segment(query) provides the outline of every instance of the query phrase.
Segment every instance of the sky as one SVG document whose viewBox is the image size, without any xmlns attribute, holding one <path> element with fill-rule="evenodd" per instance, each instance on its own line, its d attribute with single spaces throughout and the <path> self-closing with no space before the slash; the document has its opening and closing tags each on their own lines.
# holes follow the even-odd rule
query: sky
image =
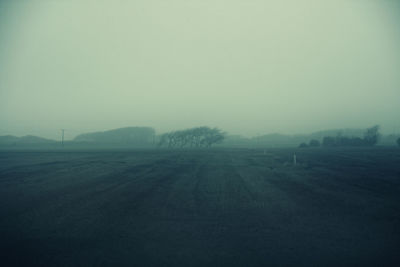
<svg viewBox="0 0 400 267">
<path fill-rule="evenodd" d="M 400 132 L 400 1 L 380 0 L 313 1 L 219 0 L 137 0 L 133 1 L 37 0 L 1 0 L 0 5 L 0 135 L 10 134 L 20 136 L 29 134 L 58 139 L 63 128 L 68 139 L 84 132 L 99 131 L 128 126 L 150 126 L 161 132 L 204 125 L 221 128 L 229 133 L 250 136 L 278 132 L 288 134 L 304 133 L 333 128 L 365 128 L 379 123 L 384 133 Z"/>
</svg>

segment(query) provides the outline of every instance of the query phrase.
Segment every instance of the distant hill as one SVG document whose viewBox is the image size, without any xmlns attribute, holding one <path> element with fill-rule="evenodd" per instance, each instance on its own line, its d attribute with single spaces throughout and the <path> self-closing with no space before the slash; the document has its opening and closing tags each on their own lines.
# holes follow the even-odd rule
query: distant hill
<svg viewBox="0 0 400 267">
<path fill-rule="evenodd" d="M 94 143 L 101 144 L 119 144 L 142 145 L 148 145 L 154 143 L 155 134 L 155 130 L 150 127 L 127 127 L 105 131 L 99 132 L 85 133 L 77 136 L 73 141 L 76 142 Z"/>
<path fill-rule="evenodd" d="M 355 129 L 348 128 L 344 129 L 333 129 L 320 131 L 314 132 L 309 135 L 311 139 L 322 139 L 323 137 L 330 136 L 337 136 L 339 135 L 349 137 L 358 137 L 362 138 L 363 137 L 366 130 L 367 129 Z"/>
<path fill-rule="evenodd" d="M 12 146 L 17 145 L 39 144 L 47 144 L 56 143 L 57 141 L 40 137 L 35 136 L 31 135 L 28 135 L 20 137 L 15 136 L 11 135 L 7 135 L 3 136 L 0 136 L 0 145 Z"/>
<path fill-rule="evenodd" d="M 329 129 L 331 130 L 326 130 L 314 132 L 309 134 L 301 134 L 289 135 L 277 133 L 266 134 L 250 138 L 243 137 L 239 135 L 228 135 L 225 140 L 222 146 L 247 147 L 256 147 L 260 146 L 267 147 L 289 147 L 298 146 L 299 144 L 304 142 L 307 143 L 312 139 L 316 139 L 322 141 L 323 137 L 328 136 L 335 136 L 339 135 L 349 137 L 362 137 L 366 129 Z M 387 139 L 383 136 L 382 141 Z M 389 144 L 392 140 L 389 142 L 385 142 L 385 144 Z"/>
<path fill-rule="evenodd" d="M 322 141 L 323 137 L 328 136 L 335 136 L 340 135 L 350 137 L 362 137 L 366 129 L 329 129 L 331 130 L 326 130 L 314 132 L 309 134 L 305 134 L 287 135 L 277 133 L 264 135 L 252 138 L 253 142 L 257 143 L 261 145 L 274 146 L 296 146 L 304 142 L 308 143 L 311 139 L 315 139 L 321 141 Z"/>
<path fill-rule="evenodd" d="M 400 138 L 400 135 L 398 134 L 389 134 L 391 135 L 386 135 L 382 136 L 379 143 L 383 145 L 396 145 L 397 143 L 397 139 Z"/>
</svg>

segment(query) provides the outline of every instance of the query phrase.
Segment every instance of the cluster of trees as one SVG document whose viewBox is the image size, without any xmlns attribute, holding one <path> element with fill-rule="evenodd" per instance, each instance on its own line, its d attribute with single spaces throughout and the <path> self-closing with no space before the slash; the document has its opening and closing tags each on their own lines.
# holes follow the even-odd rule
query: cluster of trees
<svg viewBox="0 0 400 267">
<path fill-rule="evenodd" d="M 325 136 L 322 141 L 322 145 L 327 147 L 340 146 L 372 146 L 376 144 L 379 140 L 380 136 L 379 130 L 379 126 L 376 125 L 372 127 L 367 129 L 366 130 L 363 138 L 357 137 L 348 137 L 340 135 L 340 134 L 335 137 L 329 136 Z M 303 148 L 306 147 L 317 147 L 321 145 L 318 140 L 311 140 L 309 144 L 303 143 L 298 146 Z"/>
<path fill-rule="evenodd" d="M 379 132 L 379 125 L 376 125 L 374 126 L 365 130 L 367 131 L 364 134 L 364 138 L 363 140 L 365 145 L 373 146 L 374 145 L 378 142 L 381 135 Z"/>
<path fill-rule="evenodd" d="M 322 142 L 323 146 L 366 146 L 367 144 L 362 138 L 356 137 L 350 137 L 340 136 L 332 137 L 328 136 L 330 137 L 324 137 Z"/>
<path fill-rule="evenodd" d="M 220 129 L 203 126 L 184 130 L 174 131 L 166 133 L 160 136 L 159 146 L 165 146 L 170 148 L 175 147 L 183 148 L 186 147 L 210 147 L 214 144 L 220 143 L 225 139 L 225 135 Z"/>
<path fill-rule="evenodd" d="M 315 139 L 312 139 L 308 144 L 306 143 L 302 143 L 298 146 L 301 148 L 310 147 L 319 147 L 321 145 L 319 141 Z"/>
</svg>

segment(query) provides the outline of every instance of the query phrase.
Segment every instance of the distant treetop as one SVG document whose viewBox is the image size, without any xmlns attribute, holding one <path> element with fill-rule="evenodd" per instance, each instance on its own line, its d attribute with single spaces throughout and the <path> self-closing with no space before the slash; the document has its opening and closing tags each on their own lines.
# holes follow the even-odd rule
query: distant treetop
<svg viewBox="0 0 400 267">
<path fill-rule="evenodd" d="M 186 147 L 210 147 L 214 144 L 220 143 L 225 139 L 225 135 L 220 129 L 216 128 L 212 128 L 205 126 L 169 132 L 162 135 L 161 136 L 158 144 L 160 147 L 165 146 L 170 148 L 177 147 L 183 148 Z"/>
</svg>

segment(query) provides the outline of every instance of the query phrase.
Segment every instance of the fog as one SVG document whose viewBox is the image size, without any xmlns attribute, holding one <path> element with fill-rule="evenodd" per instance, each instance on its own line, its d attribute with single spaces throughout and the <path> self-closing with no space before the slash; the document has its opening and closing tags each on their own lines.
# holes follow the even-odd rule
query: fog
<svg viewBox="0 0 400 267">
<path fill-rule="evenodd" d="M 194 0 L 90 1 L 10 1 L 0 1 L 0 135 L 10 134 L 19 135 L 32 134 L 57 139 L 62 128 L 66 130 L 66 138 L 71 138 L 83 132 L 131 126 L 152 126 L 159 132 L 192 127 L 200 125 L 216 126 L 230 133 L 250 136 L 274 132 L 293 134 L 336 128 L 363 128 L 379 123 L 384 133 L 400 132 L 400 2 L 371 0 L 325 1 L 290 1 Z"/>
</svg>

